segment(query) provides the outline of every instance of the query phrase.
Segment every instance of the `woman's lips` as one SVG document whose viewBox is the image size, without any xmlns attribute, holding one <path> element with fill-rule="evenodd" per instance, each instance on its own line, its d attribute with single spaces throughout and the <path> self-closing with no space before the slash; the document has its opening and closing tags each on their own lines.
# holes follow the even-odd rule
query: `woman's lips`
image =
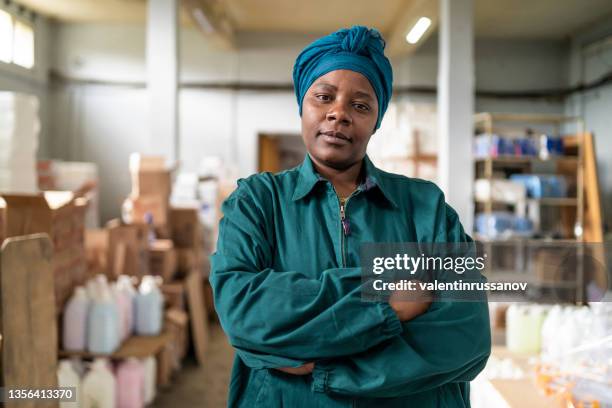
<svg viewBox="0 0 612 408">
<path fill-rule="evenodd" d="M 328 143 L 333 145 L 342 146 L 347 145 L 351 143 L 350 139 L 343 134 L 339 132 L 331 131 L 324 132 L 320 132 L 320 136 L 322 136 L 323 140 Z"/>
</svg>

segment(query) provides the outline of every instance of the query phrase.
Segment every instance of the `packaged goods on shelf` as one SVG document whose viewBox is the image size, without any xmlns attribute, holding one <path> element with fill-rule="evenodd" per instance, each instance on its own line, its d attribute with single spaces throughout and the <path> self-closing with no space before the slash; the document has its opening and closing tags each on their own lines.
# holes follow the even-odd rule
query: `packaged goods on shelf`
<svg viewBox="0 0 612 408">
<path fill-rule="evenodd" d="M 568 188 L 567 183 L 564 177 L 557 175 L 535 174 L 514 174 L 510 176 L 510 180 L 516 183 L 519 183 L 525 186 L 528 196 L 532 198 L 558 198 L 567 197 Z"/>
<path fill-rule="evenodd" d="M 524 202 L 526 198 L 526 189 L 523 184 L 503 179 L 477 179 L 474 188 L 476 200 L 484 202 L 491 200 L 492 201 L 507 203 L 517 203 Z"/>
<path fill-rule="evenodd" d="M 475 223 L 476 231 L 483 237 L 490 239 L 517 237 L 525 237 L 533 234 L 533 223 L 527 218 L 515 215 L 509 212 L 496 211 L 489 213 L 483 213 L 477 214 Z"/>
<path fill-rule="evenodd" d="M 481 134 L 476 136 L 474 142 L 474 157 L 479 158 L 506 156 L 534 156 L 538 154 L 537 146 L 532 138 L 525 137 L 521 138 L 509 138 L 500 136 L 495 134 L 491 135 L 487 134 Z"/>
</svg>

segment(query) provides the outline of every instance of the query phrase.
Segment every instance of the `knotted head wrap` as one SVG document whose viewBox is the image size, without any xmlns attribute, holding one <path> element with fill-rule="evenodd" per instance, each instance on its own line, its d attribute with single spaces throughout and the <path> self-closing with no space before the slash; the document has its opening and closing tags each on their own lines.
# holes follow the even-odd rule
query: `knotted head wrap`
<svg viewBox="0 0 612 408">
<path fill-rule="evenodd" d="M 304 96 L 316 79 L 334 70 L 346 69 L 360 73 L 368 79 L 374 90 L 378 101 L 378 114 L 376 129 L 379 127 L 392 95 L 392 85 L 393 77 L 391 64 L 384 54 L 385 43 L 380 33 L 375 29 L 369 29 L 363 26 L 354 26 L 349 29 L 342 29 L 315 41 L 306 47 L 297 57 L 293 70 L 293 79 L 300 115 L 302 114 L 302 104 Z"/>
</svg>

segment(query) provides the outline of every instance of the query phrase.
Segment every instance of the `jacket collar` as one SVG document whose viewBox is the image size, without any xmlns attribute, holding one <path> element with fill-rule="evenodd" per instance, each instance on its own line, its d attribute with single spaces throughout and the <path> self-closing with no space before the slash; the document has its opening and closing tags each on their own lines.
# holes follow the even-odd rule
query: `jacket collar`
<svg viewBox="0 0 612 408">
<path fill-rule="evenodd" d="M 323 177 L 317 173 L 309 154 L 306 154 L 305 158 L 299 169 L 299 174 L 296 186 L 292 197 L 293 201 L 299 200 L 310 194 L 317 183 L 321 181 L 328 181 Z M 387 201 L 389 201 L 395 208 L 397 206 L 384 182 L 383 172 L 374 165 L 366 154 L 363 160 L 363 169 L 365 172 L 365 181 L 357 188 L 363 191 L 367 191 L 374 188 L 378 188 Z"/>
</svg>

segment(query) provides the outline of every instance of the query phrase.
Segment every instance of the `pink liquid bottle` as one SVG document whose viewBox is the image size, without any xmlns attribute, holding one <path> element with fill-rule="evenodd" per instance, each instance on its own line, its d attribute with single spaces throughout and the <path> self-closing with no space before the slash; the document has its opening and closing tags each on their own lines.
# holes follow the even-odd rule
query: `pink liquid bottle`
<svg viewBox="0 0 612 408">
<path fill-rule="evenodd" d="M 117 390 L 117 408 L 140 408 L 144 406 L 145 378 L 144 368 L 138 359 L 133 358 L 129 358 L 118 365 L 116 372 Z"/>
</svg>

